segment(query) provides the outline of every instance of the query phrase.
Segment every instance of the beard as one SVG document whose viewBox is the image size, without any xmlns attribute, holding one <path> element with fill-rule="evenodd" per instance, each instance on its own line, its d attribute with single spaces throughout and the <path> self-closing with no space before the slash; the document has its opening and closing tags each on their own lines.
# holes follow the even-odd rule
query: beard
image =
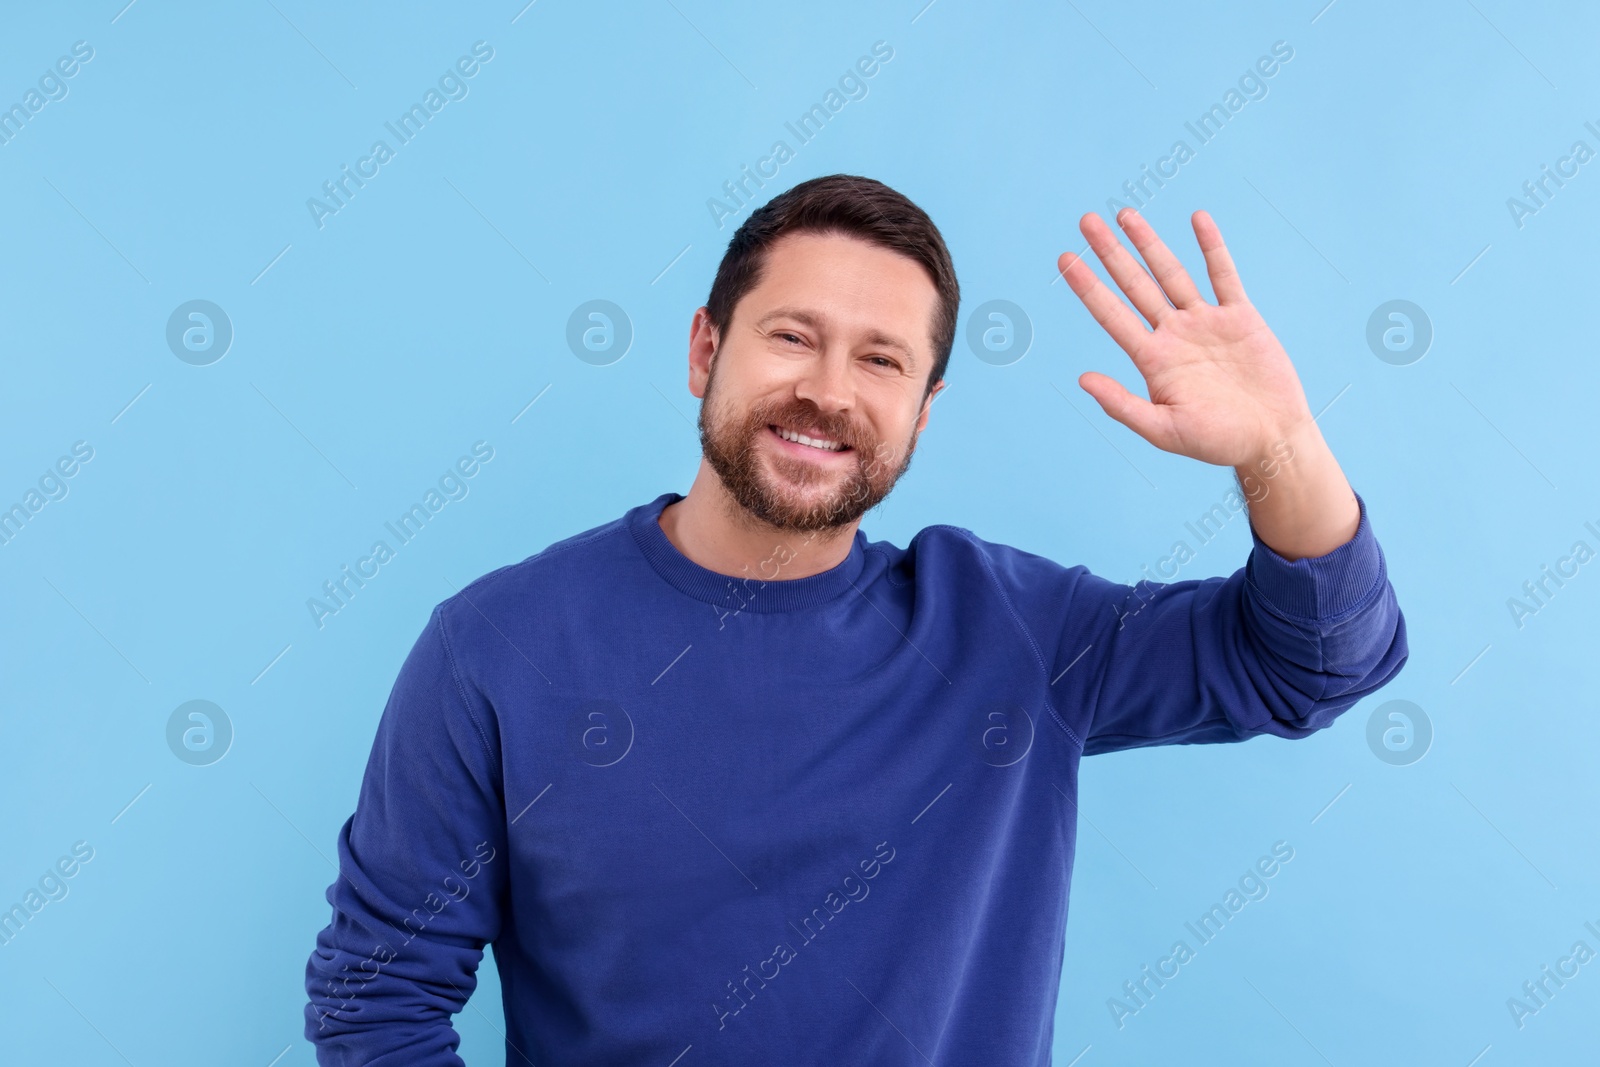
<svg viewBox="0 0 1600 1067">
<path fill-rule="evenodd" d="M 852 524 L 882 501 L 908 468 L 915 450 L 915 431 L 901 448 L 871 438 L 846 416 L 824 415 L 812 401 L 765 402 L 742 414 L 722 409 L 716 402 L 714 359 L 697 423 L 703 454 L 735 502 L 755 519 L 784 532 L 814 533 Z M 816 435 L 848 446 L 855 466 L 839 470 L 780 455 L 758 444 L 770 425 L 805 427 Z"/>
</svg>

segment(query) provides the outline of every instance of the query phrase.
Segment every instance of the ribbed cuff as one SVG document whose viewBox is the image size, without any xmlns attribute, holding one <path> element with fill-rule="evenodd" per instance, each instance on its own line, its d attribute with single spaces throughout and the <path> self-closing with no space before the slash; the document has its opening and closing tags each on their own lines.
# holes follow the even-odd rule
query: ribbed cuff
<svg viewBox="0 0 1600 1067">
<path fill-rule="evenodd" d="M 1248 579 L 1273 609 L 1287 616 L 1304 619 L 1331 620 L 1364 603 L 1386 579 L 1386 568 L 1381 550 L 1369 523 L 1364 500 L 1356 493 L 1360 517 L 1357 531 L 1351 539 L 1325 555 L 1288 561 L 1263 542 L 1251 525 L 1253 549 L 1246 565 Z"/>
</svg>

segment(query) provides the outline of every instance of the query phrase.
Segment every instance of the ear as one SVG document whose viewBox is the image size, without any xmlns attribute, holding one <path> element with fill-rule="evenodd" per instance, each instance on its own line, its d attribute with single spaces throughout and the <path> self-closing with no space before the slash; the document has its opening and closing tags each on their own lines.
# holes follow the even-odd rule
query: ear
<svg viewBox="0 0 1600 1067">
<path fill-rule="evenodd" d="M 933 388 L 927 396 L 916 424 L 915 429 L 919 435 L 925 428 L 928 422 L 933 402 L 947 384 L 942 378 Z"/>
<path fill-rule="evenodd" d="M 710 366 L 718 343 L 715 328 L 712 324 L 706 307 L 702 306 L 696 310 L 691 323 L 688 354 L 689 368 L 689 388 L 692 395 L 703 399 L 710 372 Z"/>
</svg>

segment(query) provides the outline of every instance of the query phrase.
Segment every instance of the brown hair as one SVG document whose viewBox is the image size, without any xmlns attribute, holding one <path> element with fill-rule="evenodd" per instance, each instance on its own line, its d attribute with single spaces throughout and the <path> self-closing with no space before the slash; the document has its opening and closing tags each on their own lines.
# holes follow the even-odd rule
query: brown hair
<svg viewBox="0 0 1600 1067">
<path fill-rule="evenodd" d="M 766 250 L 779 237 L 789 232 L 840 233 L 849 235 L 909 257 L 923 266 L 937 290 L 938 303 L 931 329 L 934 359 L 923 397 L 944 377 L 956 330 L 960 293 L 953 263 L 939 230 L 923 210 L 897 191 L 874 179 L 837 173 L 805 181 L 780 194 L 754 211 L 732 236 L 720 264 L 706 304 L 708 316 L 719 336 L 725 331 L 738 301 L 759 282 Z"/>
</svg>

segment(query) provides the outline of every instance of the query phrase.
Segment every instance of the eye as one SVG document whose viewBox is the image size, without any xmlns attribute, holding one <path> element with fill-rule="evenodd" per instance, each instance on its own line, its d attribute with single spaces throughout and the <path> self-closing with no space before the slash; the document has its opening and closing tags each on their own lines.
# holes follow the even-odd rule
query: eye
<svg viewBox="0 0 1600 1067">
<path fill-rule="evenodd" d="M 868 357 L 886 368 L 893 369 L 899 365 L 893 360 L 888 357 L 878 356 Z"/>
<path fill-rule="evenodd" d="M 789 332 L 780 332 L 775 335 L 781 339 L 790 340 L 797 344 L 802 343 L 802 339 L 796 334 Z"/>
</svg>

